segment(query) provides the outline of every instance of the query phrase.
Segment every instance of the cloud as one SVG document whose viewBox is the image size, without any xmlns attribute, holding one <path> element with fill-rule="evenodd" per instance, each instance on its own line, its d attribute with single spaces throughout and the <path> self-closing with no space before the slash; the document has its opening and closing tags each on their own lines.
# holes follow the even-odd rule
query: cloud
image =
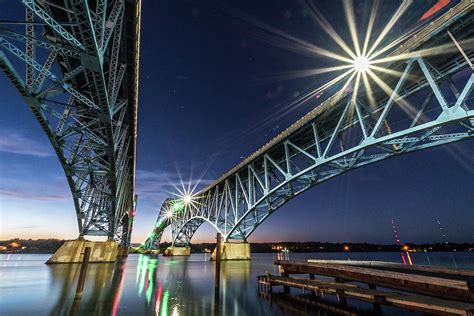
<svg viewBox="0 0 474 316">
<path fill-rule="evenodd" d="M 31 229 L 41 227 L 40 225 L 30 225 L 28 226 L 24 226 L 16 227 L 16 229 Z"/>
<path fill-rule="evenodd" d="M 31 139 L 17 133 L 8 132 L 2 131 L 0 134 L 0 152 L 10 153 L 23 155 L 27 155 L 39 157 L 50 157 L 55 155 L 51 148 L 50 144 L 41 143 L 37 141 Z"/>
<path fill-rule="evenodd" d="M 0 189 L 0 197 L 19 199 L 33 200 L 44 201 L 63 201 L 68 199 L 68 197 L 64 195 L 44 194 L 40 194 L 15 190 L 12 190 Z"/>
</svg>

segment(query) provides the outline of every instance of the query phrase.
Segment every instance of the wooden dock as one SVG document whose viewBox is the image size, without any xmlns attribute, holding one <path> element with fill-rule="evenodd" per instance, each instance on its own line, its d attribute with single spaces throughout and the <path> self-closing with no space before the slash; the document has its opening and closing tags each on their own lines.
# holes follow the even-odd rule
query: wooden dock
<svg viewBox="0 0 474 316">
<path fill-rule="evenodd" d="M 474 270 L 453 269 L 427 266 L 409 266 L 392 263 L 372 261 L 333 261 L 321 260 L 299 261 L 278 260 L 274 263 L 280 266 L 281 276 L 277 276 L 269 274 L 258 277 L 259 294 L 272 295 L 274 286 L 283 286 L 284 293 L 289 294 L 291 288 L 297 288 L 305 292 L 310 291 L 314 298 L 322 298 L 326 295 L 335 296 L 342 306 L 347 305 L 347 299 L 353 299 L 372 303 L 377 309 L 382 305 L 386 305 L 413 310 L 442 314 L 474 315 Z M 300 276 L 309 274 L 309 278 L 304 278 Z M 334 278 L 334 281 L 328 281 L 327 277 Z M 298 279 L 292 275 L 300 275 Z M 325 281 L 320 277 L 326 277 Z"/>
</svg>

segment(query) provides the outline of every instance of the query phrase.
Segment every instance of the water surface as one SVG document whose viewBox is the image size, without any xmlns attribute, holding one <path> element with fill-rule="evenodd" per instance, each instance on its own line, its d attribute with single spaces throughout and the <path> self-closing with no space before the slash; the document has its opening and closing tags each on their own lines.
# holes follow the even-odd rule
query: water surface
<svg viewBox="0 0 474 316">
<path fill-rule="evenodd" d="M 132 255 L 120 262 L 108 264 L 90 264 L 87 273 L 85 288 L 81 300 L 74 300 L 79 272 L 80 264 L 44 265 L 50 255 L 28 254 L 0 254 L 0 315 L 63 315 L 67 314 L 90 315 L 245 315 L 294 315 L 298 313 L 330 314 L 326 312 L 278 303 L 273 304 L 257 295 L 256 276 L 268 272 L 278 275 L 278 267 L 273 265 L 275 254 L 252 254 L 252 261 L 221 262 L 221 295 L 217 309 L 214 298 L 214 263 L 209 261 L 209 254 L 193 254 L 189 257 L 170 257 L 139 255 Z M 427 253 L 420 252 L 411 254 L 411 258 L 415 264 L 436 265 L 463 268 L 474 268 L 474 253 L 461 252 Z M 400 253 L 304 253 L 290 255 L 290 259 L 330 259 L 375 260 L 401 262 Z M 355 306 L 363 310 L 372 307 L 368 304 Z M 397 314 L 401 311 L 386 309 L 387 314 Z"/>
</svg>

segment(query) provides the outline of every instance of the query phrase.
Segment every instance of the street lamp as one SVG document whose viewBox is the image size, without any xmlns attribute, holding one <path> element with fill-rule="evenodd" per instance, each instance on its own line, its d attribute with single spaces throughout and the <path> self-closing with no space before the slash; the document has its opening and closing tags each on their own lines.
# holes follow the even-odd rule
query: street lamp
<svg viewBox="0 0 474 316">
<path fill-rule="evenodd" d="M 355 58 L 353 62 L 353 66 L 355 70 L 361 73 L 364 73 L 368 71 L 370 66 L 370 62 L 368 58 L 365 56 L 360 56 L 356 58 Z"/>
<path fill-rule="evenodd" d="M 187 204 L 191 203 L 192 199 L 192 196 L 188 194 L 186 194 L 185 196 L 184 194 L 183 201 Z"/>
</svg>

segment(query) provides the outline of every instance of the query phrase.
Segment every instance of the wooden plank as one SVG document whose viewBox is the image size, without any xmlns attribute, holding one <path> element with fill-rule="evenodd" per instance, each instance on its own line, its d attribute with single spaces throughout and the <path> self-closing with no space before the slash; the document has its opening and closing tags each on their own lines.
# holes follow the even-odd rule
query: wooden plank
<svg viewBox="0 0 474 316">
<path fill-rule="evenodd" d="M 380 261 L 364 261 L 342 260 L 320 260 L 308 259 L 307 263 L 316 263 L 339 264 L 357 266 L 369 266 L 376 269 L 386 269 L 392 271 L 401 271 L 409 273 L 416 273 L 424 275 L 430 275 L 465 280 L 470 280 L 474 281 L 474 270 L 433 266 L 417 265 L 406 265 L 397 263 Z"/>
<path fill-rule="evenodd" d="M 388 271 L 363 267 L 337 264 L 321 263 L 310 263 L 286 261 L 276 261 L 275 263 L 282 266 L 285 274 L 313 274 L 338 278 L 372 284 L 405 291 L 451 299 L 474 302 L 474 293 L 470 288 L 470 284 L 466 281 L 407 273 Z"/>
<path fill-rule="evenodd" d="M 347 265 L 337 265 L 326 263 L 310 263 L 300 265 L 312 268 L 314 267 L 323 270 L 328 269 L 332 270 L 357 274 L 367 275 L 384 278 L 391 279 L 410 279 L 410 281 L 414 282 L 437 285 L 451 287 L 455 289 L 468 290 L 467 284 L 465 281 L 442 278 L 405 273 L 379 270 L 363 267 Z"/>
<path fill-rule="evenodd" d="M 426 311 L 440 313 L 448 313 L 460 315 L 474 315 L 474 304 L 448 300 L 409 293 L 400 293 L 362 288 L 352 285 L 314 280 L 300 279 L 268 275 L 268 282 L 272 285 L 280 285 L 292 287 L 334 295 L 340 295 L 349 298 L 361 300 L 369 302 L 395 306 L 415 310 Z"/>
<path fill-rule="evenodd" d="M 282 310 L 290 312 L 290 315 L 308 315 L 308 310 L 305 308 L 301 308 L 301 306 L 314 306 L 316 310 L 319 315 L 339 315 L 356 316 L 360 315 L 360 311 L 356 308 L 346 307 L 341 306 L 334 302 L 327 302 L 319 300 L 315 300 L 304 296 L 288 295 L 281 295 L 277 294 L 270 297 L 271 304 L 276 303 L 281 307 L 285 307 Z M 289 305 L 290 302 L 293 305 Z"/>
</svg>

